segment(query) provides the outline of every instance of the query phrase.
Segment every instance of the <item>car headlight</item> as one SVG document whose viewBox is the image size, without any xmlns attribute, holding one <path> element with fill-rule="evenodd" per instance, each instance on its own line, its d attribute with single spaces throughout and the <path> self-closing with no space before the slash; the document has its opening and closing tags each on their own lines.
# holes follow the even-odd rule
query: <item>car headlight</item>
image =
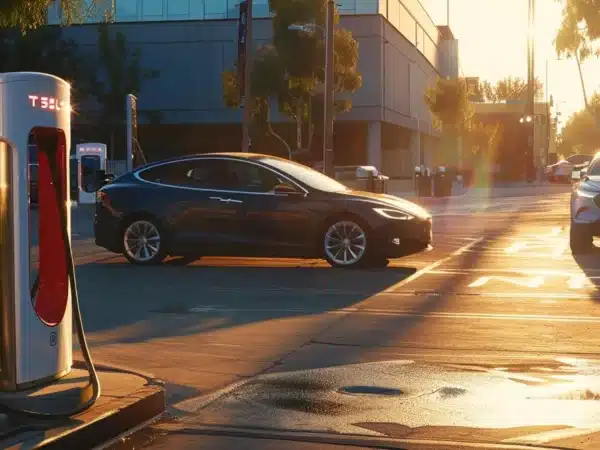
<svg viewBox="0 0 600 450">
<path fill-rule="evenodd" d="M 395 209 L 385 208 L 374 208 L 374 211 L 385 218 L 399 220 L 411 220 L 415 217 L 407 213 Z"/>
<path fill-rule="evenodd" d="M 577 195 L 578 196 L 586 198 L 594 198 L 597 194 L 598 196 L 598 192 L 590 191 L 578 186 L 578 187 L 574 188 Z"/>
</svg>

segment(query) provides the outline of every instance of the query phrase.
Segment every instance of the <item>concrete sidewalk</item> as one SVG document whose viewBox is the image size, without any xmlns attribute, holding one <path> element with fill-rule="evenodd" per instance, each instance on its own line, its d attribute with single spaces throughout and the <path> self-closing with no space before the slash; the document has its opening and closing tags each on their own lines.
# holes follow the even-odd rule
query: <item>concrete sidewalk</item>
<svg viewBox="0 0 600 450">
<path fill-rule="evenodd" d="M 165 396 L 163 383 L 149 376 L 126 369 L 96 364 L 96 369 L 100 378 L 102 394 L 100 398 L 91 408 L 76 416 L 68 418 L 54 418 L 34 417 L 5 409 L 0 417 L 0 449 L 89 449 L 96 448 L 150 423 L 161 416 L 165 409 Z M 3 398 L 15 399 L 23 402 L 35 400 L 44 409 L 57 404 L 72 403 L 80 388 L 88 383 L 88 375 L 82 363 L 76 363 L 70 374 L 48 386 L 34 390 L 15 393 L 0 393 L 0 404 Z"/>
<path fill-rule="evenodd" d="M 572 185 L 568 185 L 541 183 L 505 183 L 505 184 L 486 187 L 461 188 L 456 186 L 453 187 L 453 195 L 449 197 L 420 197 L 413 191 L 405 191 L 391 192 L 391 194 L 408 200 L 415 201 L 417 200 L 424 205 L 442 205 L 450 203 L 465 202 L 482 199 L 495 198 L 507 198 L 537 196 L 556 195 L 568 193 L 572 191 Z"/>
</svg>

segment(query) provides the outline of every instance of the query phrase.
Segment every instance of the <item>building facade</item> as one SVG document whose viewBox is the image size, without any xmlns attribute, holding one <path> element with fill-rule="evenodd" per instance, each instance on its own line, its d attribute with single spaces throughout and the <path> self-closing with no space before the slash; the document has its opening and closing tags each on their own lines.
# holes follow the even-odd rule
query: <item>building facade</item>
<svg viewBox="0 0 600 450">
<path fill-rule="evenodd" d="M 240 149 L 241 143 L 241 127 L 242 111 L 225 107 L 222 100 L 221 73 L 234 67 L 237 55 L 237 34 L 238 0 L 113 0 L 97 4 L 86 16 L 87 24 L 68 27 L 63 33 L 77 42 L 88 55 L 97 52 L 97 28 L 93 24 L 108 18 L 112 19 L 111 29 L 122 33 L 130 46 L 140 49 L 142 67 L 160 71 L 160 76 L 143 84 L 138 103 L 139 110 L 160 111 L 160 124 L 149 125 L 140 117 L 140 139 L 145 151 L 155 155 Z M 353 106 L 350 111 L 336 116 L 334 139 L 336 164 L 373 164 L 393 178 L 410 178 L 414 165 L 429 162 L 439 139 L 424 99 L 425 91 L 440 77 L 458 76 L 457 42 L 446 27 L 437 27 L 418 0 L 336 0 L 341 15 L 340 26 L 350 30 L 359 44 L 359 68 L 364 84 L 352 97 Z M 256 47 L 271 41 L 271 23 L 267 0 L 254 0 L 254 37 Z M 260 147 L 277 145 L 276 141 L 253 141 L 253 151 L 270 150 Z M 49 25 L 59 23 L 59 13 L 54 9 L 49 12 Z M 286 117 L 276 116 L 272 120 L 285 127 Z M 319 149 L 318 135 L 312 144 Z"/>
</svg>

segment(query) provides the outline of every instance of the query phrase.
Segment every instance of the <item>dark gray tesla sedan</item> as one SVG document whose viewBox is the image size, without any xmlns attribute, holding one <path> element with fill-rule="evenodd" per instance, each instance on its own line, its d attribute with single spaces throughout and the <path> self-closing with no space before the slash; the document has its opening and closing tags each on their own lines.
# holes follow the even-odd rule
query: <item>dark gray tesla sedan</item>
<svg viewBox="0 0 600 450">
<path fill-rule="evenodd" d="M 148 164 L 118 178 L 98 191 L 94 225 L 96 244 L 116 253 L 123 253 L 131 263 L 146 265 L 160 263 L 167 255 L 188 257 L 215 256 L 238 256 L 324 258 L 334 267 L 385 267 L 389 259 L 417 253 L 429 248 L 432 241 L 432 219 L 430 213 L 418 205 L 394 196 L 352 190 L 317 171 L 289 160 L 266 155 L 242 153 L 215 153 L 181 157 Z"/>
</svg>

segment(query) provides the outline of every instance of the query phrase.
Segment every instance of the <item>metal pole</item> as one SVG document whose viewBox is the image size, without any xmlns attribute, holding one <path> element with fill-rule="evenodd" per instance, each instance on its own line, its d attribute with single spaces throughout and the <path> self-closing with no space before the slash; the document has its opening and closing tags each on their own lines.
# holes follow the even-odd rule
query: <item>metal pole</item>
<svg viewBox="0 0 600 450">
<path fill-rule="evenodd" d="M 450 0 L 447 0 L 447 25 L 449 28 L 450 24 Z"/>
<path fill-rule="evenodd" d="M 334 45 L 334 22 L 335 4 L 333 0 L 328 0 L 327 7 L 326 34 L 326 51 L 325 74 L 325 91 L 324 114 L 324 128 L 323 151 L 323 173 L 329 176 L 333 176 L 333 140 L 334 118 Z"/>
<path fill-rule="evenodd" d="M 245 50 L 245 60 L 244 83 L 245 94 L 244 96 L 243 109 L 242 152 L 249 152 L 250 144 L 250 135 L 249 131 L 251 119 L 252 107 L 251 78 L 253 55 L 253 0 L 248 0 L 247 13 L 246 45 Z"/>
<path fill-rule="evenodd" d="M 584 79 L 582 73 L 581 64 L 578 52 L 576 50 L 575 54 L 581 83 L 584 100 L 586 110 L 589 110 L 589 107 L 587 93 L 584 82 Z"/>
<path fill-rule="evenodd" d="M 525 159 L 526 168 L 525 173 L 527 181 L 532 181 L 535 176 L 535 70 L 534 66 L 535 54 L 535 38 L 534 34 L 535 14 L 535 0 L 529 0 L 529 6 L 528 10 L 529 20 L 528 51 L 528 76 L 527 115 L 531 117 L 531 122 L 525 122 L 528 129 L 527 155 Z"/>
</svg>

